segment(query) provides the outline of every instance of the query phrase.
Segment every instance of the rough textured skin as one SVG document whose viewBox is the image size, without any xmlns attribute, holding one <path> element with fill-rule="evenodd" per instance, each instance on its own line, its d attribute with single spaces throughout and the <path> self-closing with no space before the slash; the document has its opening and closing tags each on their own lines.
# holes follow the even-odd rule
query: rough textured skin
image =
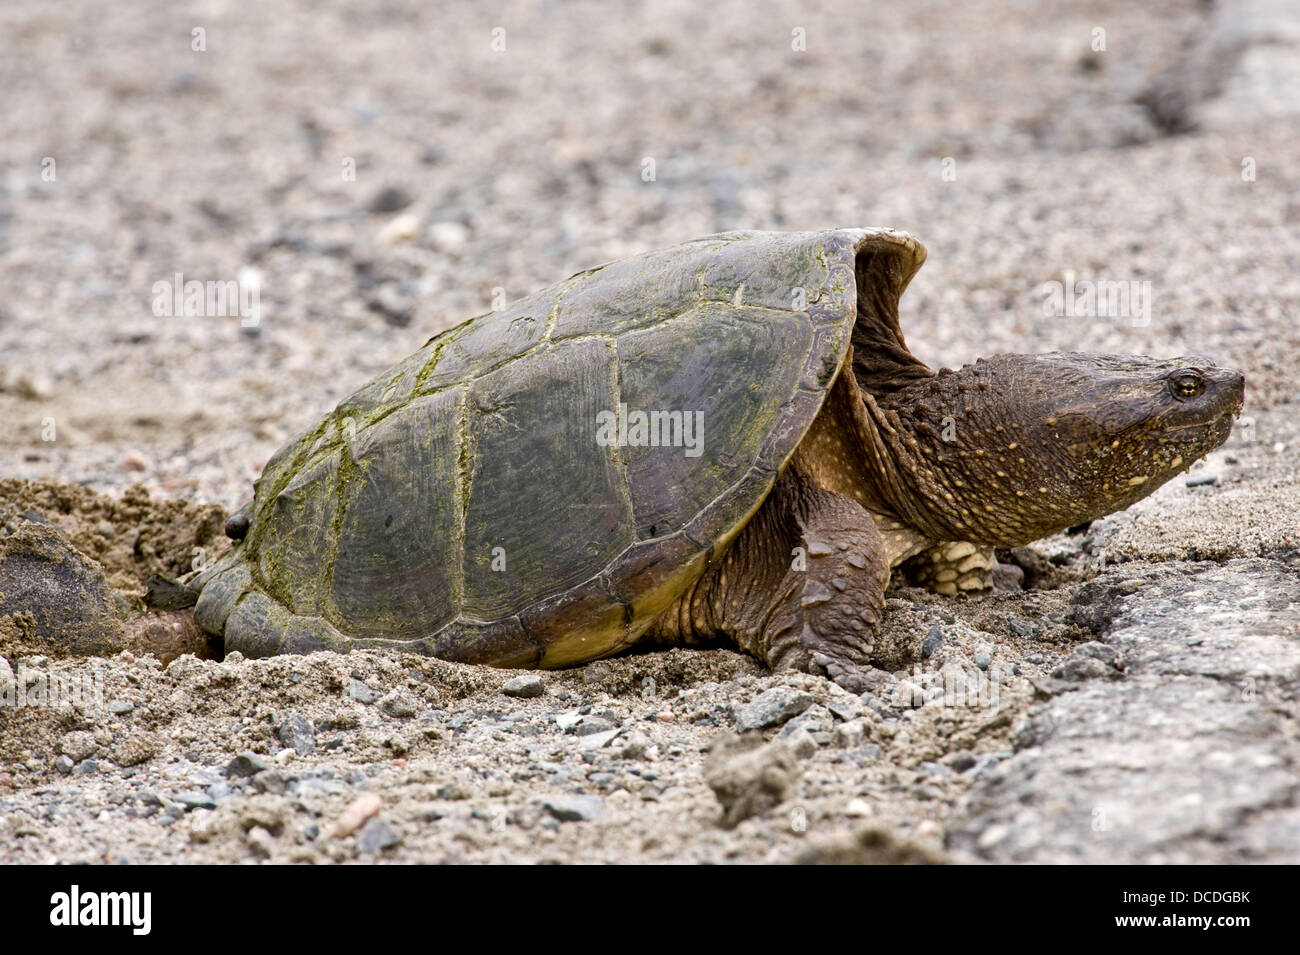
<svg viewBox="0 0 1300 955">
<path fill-rule="evenodd" d="M 989 548 L 1015 546 L 1130 505 L 1224 441 L 1242 402 L 1244 378 L 1200 358 L 1170 360 L 1080 355 L 1001 355 L 955 370 L 932 371 L 909 353 L 898 323 L 898 299 L 926 256 L 919 242 L 886 229 L 816 234 L 725 234 L 604 266 L 449 331 L 357 393 L 269 462 L 246 519 L 234 521 L 243 541 L 202 580 L 196 620 L 247 656 L 359 646 L 398 646 L 456 660 L 512 666 L 564 666 L 617 652 L 638 640 L 683 644 L 728 639 L 774 666 L 823 673 L 855 691 L 863 686 L 891 568 L 910 558 L 924 583 L 945 594 L 987 587 L 995 566 Z M 704 440 L 695 448 L 597 440 L 599 414 L 618 408 L 703 415 Z"/>
</svg>

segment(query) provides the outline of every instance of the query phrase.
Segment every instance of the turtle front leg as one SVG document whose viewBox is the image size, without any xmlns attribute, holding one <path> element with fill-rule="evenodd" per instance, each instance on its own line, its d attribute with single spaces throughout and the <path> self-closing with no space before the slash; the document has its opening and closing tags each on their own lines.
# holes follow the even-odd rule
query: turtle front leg
<svg viewBox="0 0 1300 955">
<path fill-rule="evenodd" d="M 883 611 L 883 596 L 889 581 L 889 565 L 885 545 L 870 514 L 853 499 L 799 481 L 794 493 L 783 495 L 796 544 L 783 555 L 787 567 L 778 587 L 769 595 L 764 621 L 752 650 L 774 669 L 793 669 L 824 674 L 851 691 L 860 693 L 867 685 L 864 679 Z"/>
<path fill-rule="evenodd" d="M 777 482 L 767 500 L 720 559 L 652 626 L 642 639 L 654 643 L 694 644 L 725 636 L 775 669 L 794 669 L 825 675 L 856 693 L 865 688 L 874 635 L 879 625 L 890 572 L 884 543 L 870 514 L 858 502 L 820 487 L 792 466 Z"/>
</svg>

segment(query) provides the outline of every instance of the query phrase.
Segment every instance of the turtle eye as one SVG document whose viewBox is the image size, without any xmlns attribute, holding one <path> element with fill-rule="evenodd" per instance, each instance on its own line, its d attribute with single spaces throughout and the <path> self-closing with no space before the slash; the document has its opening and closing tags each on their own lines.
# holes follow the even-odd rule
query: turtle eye
<svg viewBox="0 0 1300 955">
<path fill-rule="evenodd" d="M 1205 392 L 1205 381 L 1199 374 L 1192 372 L 1185 372 L 1170 378 L 1170 388 L 1175 397 L 1181 400 L 1196 398 Z"/>
</svg>

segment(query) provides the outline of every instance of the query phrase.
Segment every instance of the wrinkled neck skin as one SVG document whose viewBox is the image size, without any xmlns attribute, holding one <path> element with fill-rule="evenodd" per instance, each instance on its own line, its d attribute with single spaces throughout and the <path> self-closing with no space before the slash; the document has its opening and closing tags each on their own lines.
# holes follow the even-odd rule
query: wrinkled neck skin
<svg viewBox="0 0 1300 955">
<path fill-rule="evenodd" d="M 867 413 L 875 425 L 875 446 L 881 458 L 872 469 L 880 496 L 900 521 L 918 529 L 931 541 L 964 540 L 983 545 L 1014 546 L 1049 535 L 1074 523 L 1073 512 L 1061 498 L 1069 493 L 1052 474 L 1060 469 L 1051 467 L 1051 450 L 1030 446 L 1030 437 L 1006 411 L 1004 397 L 994 392 L 992 383 L 976 383 L 937 376 L 911 386 L 879 404 L 867 397 Z M 972 387 L 979 390 L 978 396 L 969 394 Z"/>
<path fill-rule="evenodd" d="M 868 476 L 883 507 L 934 542 L 958 540 L 1003 547 L 1018 546 L 1131 505 L 1225 440 L 1241 403 L 1242 376 L 1225 370 L 1209 370 L 1210 388 L 1199 402 L 1175 402 L 1166 379 L 1181 363 L 1110 356 L 1005 356 L 934 374 L 878 398 L 866 395 Z"/>
</svg>

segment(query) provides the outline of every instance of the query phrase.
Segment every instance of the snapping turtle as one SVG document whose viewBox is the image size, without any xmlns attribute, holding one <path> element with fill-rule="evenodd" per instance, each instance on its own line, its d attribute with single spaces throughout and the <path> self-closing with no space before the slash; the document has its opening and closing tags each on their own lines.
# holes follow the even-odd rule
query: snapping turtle
<svg viewBox="0 0 1300 955">
<path fill-rule="evenodd" d="M 1243 399 L 1244 376 L 1199 358 L 1173 360 L 1076 354 L 1002 355 L 936 373 L 909 352 L 898 324 L 898 300 L 927 253 L 905 232 L 871 229 L 810 233 L 728 233 L 604 265 L 449 330 L 354 394 L 269 460 L 250 505 L 227 528 L 241 543 L 198 580 L 197 622 L 245 655 L 393 646 L 460 661 L 524 667 L 558 667 L 606 656 L 644 640 L 667 645 L 728 639 L 773 666 L 823 672 L 852 687 L 869 664 L 891 568 L 917 555 L 927 584 L 946 594 L 988 586 L 993 547 L 1019 545 L 1132 504 L 1224 441 Z"/>
</svg>

